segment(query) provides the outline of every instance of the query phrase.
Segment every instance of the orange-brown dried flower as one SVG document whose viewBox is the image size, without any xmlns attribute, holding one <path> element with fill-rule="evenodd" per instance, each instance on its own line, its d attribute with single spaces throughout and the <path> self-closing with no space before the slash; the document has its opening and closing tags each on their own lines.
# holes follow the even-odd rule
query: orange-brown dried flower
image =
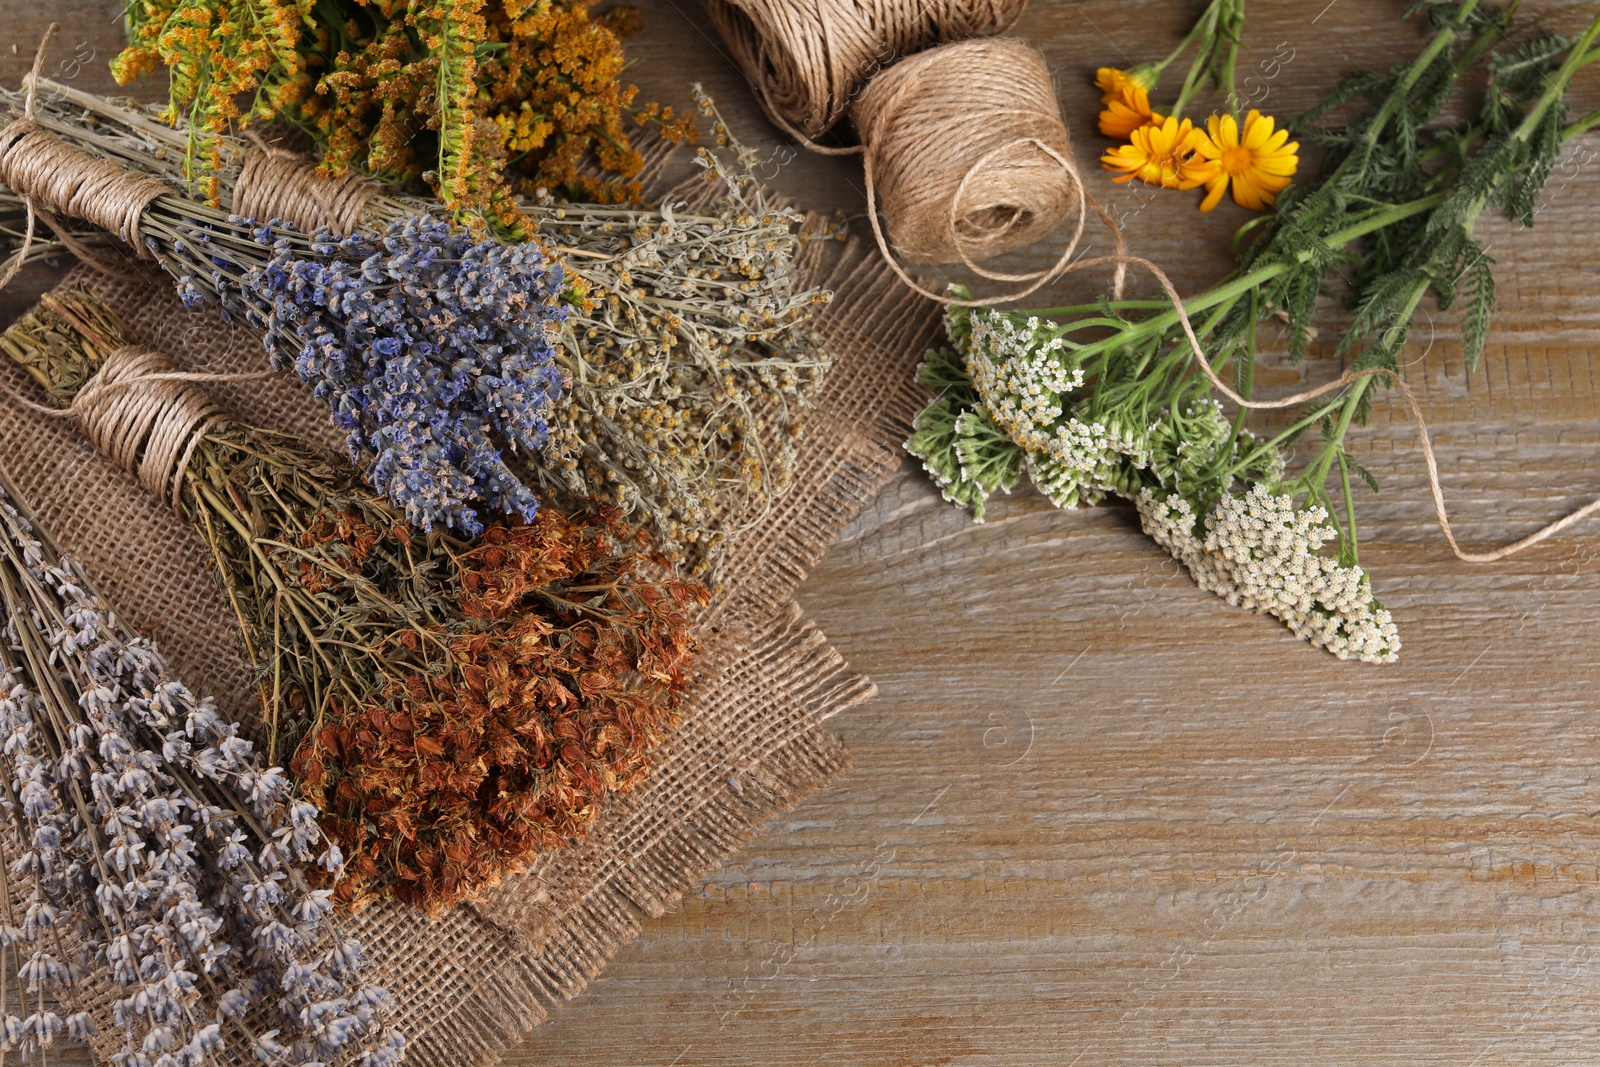
<svg viewBox="0 0 1600 1067">
<path fill-rule="evenodd" d="M 674 578 L 650 579 L 640 568 L 656 566 L 638 535 L 612 510 L 579 521 L 546 507 L 531 526 L 493 527 L 456 559 L 459 604 L 466 623 L 414 639 L 446 641 L 451 666 L 395 682 L 379 699 L 341 706 L 303 740 L 290 766 L 321 810 L 324 830 L 344 849 L 353 874 L 336 891 L 357 907 L 388 883 L 400 898 L 435 913 L 525 869 L 532 857 L 578 836 L 593 821 L 603 795 L 633 787 L 649 770 L 650 752 L 678 717 L 695 649 L 686 609 L 706 599 L 703 588 Z M 360 544 L 359 524 L 350 525 L 347 543 Z"/>
</svg>

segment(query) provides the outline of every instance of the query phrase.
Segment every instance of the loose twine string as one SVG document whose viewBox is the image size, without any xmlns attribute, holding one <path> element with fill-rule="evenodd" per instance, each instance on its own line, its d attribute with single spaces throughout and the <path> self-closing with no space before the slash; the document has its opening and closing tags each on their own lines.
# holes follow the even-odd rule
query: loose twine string
<svg viewBox="0 0 1600 1067">
<path fill-rule="evenodd" d="M 144 487 L 168 505 L 177 507 L 192 453 L 209 429 L 228 417 L 196 384 L 260 380 L 276 376 L 276 372 L 213 374 L 180 372 L 168 355 L 136 344 L 115 348 L 66 409 L 34 403 L 6 386 L 14 402 L 31 411 L 55 418 L 74 418 L 99 451 L 136 476 Z"/>
</svg>

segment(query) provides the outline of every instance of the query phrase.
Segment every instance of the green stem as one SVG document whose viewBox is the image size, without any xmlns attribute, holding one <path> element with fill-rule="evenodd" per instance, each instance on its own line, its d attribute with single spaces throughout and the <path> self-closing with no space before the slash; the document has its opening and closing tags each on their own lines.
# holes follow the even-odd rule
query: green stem
<svg viewBox="0 0 1600 1067">
<path fill-rule="evenodd" d="M 1326 243 L 1333 247 L 1341 247 L 1397 222 L 1427 212 L 1445 200 L 1444 194 L 1435 194 L 1408 203 L 1376 210 L 1363 219 L 1331 235 Z M 1290 264 L 1280 263 L 1263 267 L 1233 279 L 1183 303 L 1184 312 L 1192 318 L 1199 313 L 1245 295 L 1257 287 L 1274 279 L 1289 269 Z M 1115 337 L 1085 347 L 1085 352 L 1121 344 L 1170 329 L 1182 321 L 1174 309 L 1143 321 Z M 1070 314 L 1079 309 L 1070 307 L 1037 310 L 1033 313 L 1043 318 Z M 1297 257 L 1297 262 L 1306 262 L 1313 253 L 1304 250 Z M 1158 305 L 1170 308 L 1171 302 Z"/>
<path fill-rule="evenodd" d="M 1224 484 L 1240 471 L 1246 469 L 1260 458 L 1277 449 L 1292 437 L 1338 409 L 1345 402 L 1345 398 L 1341 396 L 1301 419 L 1274 437 L 1264 442 L 1222 473 L 1220 483 Z"/>
<path fill-rule="evenodd" d="M 1210 10 L 1202 15 L 1176 48 L 1166 57 L 1158 63 L 1148 67 L 1157 77 L 1169 66 L 1179 58 L 1194 42 L 1196 38 L 1202 31 L 1210 14 Z M 1222 0 L 1213 0 L 1211 7 L 1214 9 Z"/>
<path fill-rule="evenodd" d="M 1587 132 L 1600 123 L 1600 108 L 1565 127 L 1562 132 L 1561 136 L 1563 143 Z"/>
<path fill-rule="evenodd" d="M 1600 35 L 1600 16 L 1596 16 L 1570 50 L 1563 64 L 1548 81 L 1544 92 L 1513 135 L 1517 140 L 1526 140 L 1532 136 L 1545 115 L 1564 95 L 1567 87 L 1575 73 L 1591 59 L 1587 53 Z"/>
<path fill-rule="evenodd" d="M 1342 451 L 1344 439 L 1353 421 L 1365 393 L 1370 387 L 1376 375 L 1368 375 L 1356 380 L 1342 399 L 1342 410 L 1333 435 L 1322 452 L 1307 470 L 1300 480 L 1307 487 L 1324 484 L 1338 453 Z"/>
<path fill-rule="evenodd" d="M 1345 513 L 1345 527 L 1342 535 L 1348 555 L 1348 564 L 1355 565 L 1359 563 L 1359 548 L 1355 515 L 1353 493 L 1348 462 L 1343 448 L 1337 451 L 1337 460 L 1340 471 Z"/>
</svg>

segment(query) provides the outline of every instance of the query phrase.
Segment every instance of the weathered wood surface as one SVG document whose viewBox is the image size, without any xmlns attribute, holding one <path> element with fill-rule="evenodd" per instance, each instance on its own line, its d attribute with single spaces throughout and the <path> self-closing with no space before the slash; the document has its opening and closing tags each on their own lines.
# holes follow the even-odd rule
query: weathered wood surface
<svg viewBox="0 0 1600 1067">
<path fill-rule="evenodd" d="M 513 1064 L 1066 1065 L 1288 1063 L 1492 1065 L 1592 1062 L 1600 1017 L 1600 734 L 1595 725 L 1600 663 L 1600 522 L 1495 568 L 1454 563 L 1435 526 L 1413 434 L 1398 407 L 1381 409 L 1359 445 L 1385 492 L 1363 500 L 1364 558 L 1407 640 L 1400 666 L 1343 665 L 1200 591 L 1142 536 L 1127 508 L 1060 513 L 1030 493 L 999 501 L 983 527 L 954 511 L 909 463 L 810 578 L 802 603 L 882 696 L 835 722 L 856 754 L 855 770 L 770 830 L 616 960 L 586 996 L 562 1008 L 509 1057 Z M 1600 331 L 1600 169 L 1595 138 L 1573 149 L 1532 234 L 1488 226 L 1504 304 L 1484 367 L 1466 376 L 1447 320 L 1419 333 L 1408 376 L 1426 403 L 1463 539 L 1481 545 L 1515 538 L 1600 492 L 1600 398 L 1593 368 Z M 1400 0 L 1253 0 L 1248 41 L 1255 59 L 1286 45 L 1295 56 L 1268 85 L 1264 107 L 1286 115 L 1310 103 L 1353 64 L 1386 64 L 1415 52 L 1416 29 L 1396 22 Z M 1172 47 L 1193 12 L 1184 0 L 1037 0 L 1017 29 L 1047 53 L 1084 163 L 1100 150 L 1087 80 L 1095 66 L 1154 59 Z M 680 100 L 689 80 L 703 80 L 736 128 L 779 150 L 692 0 L 645 3 L 646 31 L 630 45 L 646 95 Z M 1092 188 L 1126 215 L 1130 244 L 1193 289 L 1226 270 L 1234 210 L 1198 217 L 1192 196 L 1119 189 L 1095 174 Z M 105 90 L 104 58 L 117 46 L 114 1 L 1 2 L 0 79 L 14 85 L 47 19 L 65 21 L 64 56 L 81 40 L 96 51 L 79 83 Z M 775 183 L 810 206 L 861 212 L 858 164 L 779 152 Z M 1093 279 L 1057 284 L 1041 304 L 1092 296 Z M 1580 105 L 1595 107 L 1600 79 L 1587 73 Z"/>
</svg>

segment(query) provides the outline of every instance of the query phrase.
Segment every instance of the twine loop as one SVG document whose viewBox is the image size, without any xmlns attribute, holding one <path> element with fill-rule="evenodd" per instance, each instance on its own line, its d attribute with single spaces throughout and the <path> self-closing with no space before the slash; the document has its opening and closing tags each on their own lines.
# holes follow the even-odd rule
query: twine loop
<svg viewBox="0 0 1600 1067">
<path fill-rule="evenodd" d="M 334 179 L 323 176 L 293 153 L 271 147 L 254 147 L 248 151 L 234 186 L 232 205 L 236 214 L 263 222 L 280 218 L 308 234 L 325 225 L 336 235 L 345 236 L 353 233 L 368 202 L 377 192 L 376 187 L 354 175 Z"/>
<path fill-rule="evenodd" d="M 191 382 L 217 377 L 181 374 L 172 360 L 161 352 L 132 344 L 113 351 L 75 399 L 69 410 L 97 449 L 137 477 L 147 490 L 171 506 L 177 505 L 189 459 L 208 428 L 225 418 L 220 408 Z"/>
<path fill-rule="evenodd" d="M 752 82 L 759 101 L 771 120 L 805 142 L 835 126 L 864 85 L 878 72 L 906 56 L 936 44 L 1006 31 L 1023 12 L 1028 0 L 846 0 L 704 0 L 709 17 Z"/>
</svg>

